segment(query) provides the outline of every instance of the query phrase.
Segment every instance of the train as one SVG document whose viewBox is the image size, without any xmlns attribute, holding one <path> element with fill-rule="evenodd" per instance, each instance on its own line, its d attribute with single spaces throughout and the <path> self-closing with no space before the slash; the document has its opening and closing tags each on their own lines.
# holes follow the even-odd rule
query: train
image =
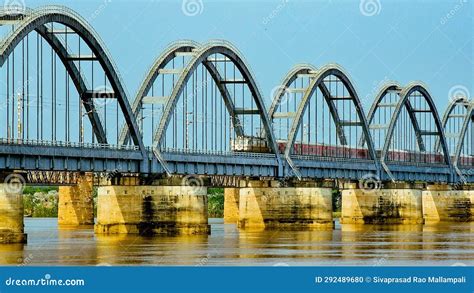
<svg viewBox="0 0 474 293">
<path fill-rule="evenodd" d="M 367 149 L 363 148 L 357 148 L 346 146 L 337 146 L 318 144 L 294 143 L 292 155 L 326 157 L 346 158 L 357 159 L 369 159 L 370 155 Z M 444 163 L 444 157 L 442 153 L 425 152 L 423 153 L 413 151 L 401 150 L 389 150 L 387 157 L 387 161 L 409 162 L 434 163 Z M 265 139 L 256 137 L 241 137 L 231 141 L 232 150 L 236 152 L 244 152 L 271 153 L 270 149 L 267 144 Z M 474 166 L 474 157 L 470 156 L 461 156 L 459 165 L 466 166 Z M 284 153 L 287 142 L 278 139 L 277 144 L 280 153 Z M 376 154 L 379 158 L 382 151 L 377 149 Z"/>
</svg>

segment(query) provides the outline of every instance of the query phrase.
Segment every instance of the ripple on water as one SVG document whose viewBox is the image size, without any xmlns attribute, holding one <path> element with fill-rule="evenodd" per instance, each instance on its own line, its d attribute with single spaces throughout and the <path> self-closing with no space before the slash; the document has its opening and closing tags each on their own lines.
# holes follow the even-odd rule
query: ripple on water
<svg viewBox="0 0 474 293">
<path fill-rule="evenodd" d="M 204 236 L 144 237 L 129 235 L 94 235 L 93 229 L 86 227 L 78 229 L 58 229 L 56 219 L 26 218 L 25 229 L 28 234 L 28 244 L 0 245 L 0 264 L 7 265 L 96 265 L 100 266 L 119 265 L 189 265 L 193 266 L 216 265 L 259 265 L 271 266 L 290 265 L 367 265 L 371 266 L 388 265 L 474 265 L 474 223 L 463 223 L 428 225 L 404 225 L 384 226 L 362 225 L 342 225 L 337 222 L 334 231 L 239 231 L 235 225 L 224 224 L 222 219 L 210 219 L 213 234 Z"/>
</svg>

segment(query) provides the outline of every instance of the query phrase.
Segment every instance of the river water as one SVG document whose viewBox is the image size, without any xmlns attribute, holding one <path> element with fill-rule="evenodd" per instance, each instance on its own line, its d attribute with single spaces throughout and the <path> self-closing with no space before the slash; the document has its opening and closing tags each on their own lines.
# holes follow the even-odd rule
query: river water
<svg viewBox="0 0 474 293">
<path fill-rule="evenodd" d="M 200 266 L 211 265 L 236 266 L 318 266 L 351 265 L 381 266 L 404 265 L 414 266 L 425 265 L 474 265 L 474 223 L 462 223 L 437 225 L 397 226 L 341 225 L 337 222 L 334 231 L 269 231 L 261 232 L 239 231 L 235 225 L 223 223 L 223 219 L 210 219 L 212 234 L 208 236 L 147 237 L 119 235 L 113 236 L 96 236 L 91 228 L 77 229 L 58 229 L 56 218 L 25 218 L 25 230 L 28 235 L 28 245 L 0 245 L 0 264 L 17 265 L 174 265 Z"/>
</svg>

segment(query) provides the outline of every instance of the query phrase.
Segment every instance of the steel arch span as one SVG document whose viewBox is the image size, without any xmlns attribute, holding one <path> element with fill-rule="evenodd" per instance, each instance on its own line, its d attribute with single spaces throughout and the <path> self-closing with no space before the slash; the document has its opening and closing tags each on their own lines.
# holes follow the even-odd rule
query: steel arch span
<svg viewBox="0 0 474 293">
<path fill-rule="evenodd" d="M 451 182 L 453 179 L 453 171 L 450 157 L 442 124 L 432 98 L 425 85 L 419 82 L 412 82 L 401 90 L 398 94 L 399 98 L 394 109 L 389 121 L 383 148 L 380 154 L 380 161 L 389 179 L 396 181 L 418 181 L 422 177 L 431 182 Z M 443 153 L 439 154 L 436 149 L 436 141 L 439 140 Z M 407 127 L 408 124 L 412 124 L 413 128 Z"/>
<path fill-rule="evenodd" d="M 388 128 L 387 121 L 382 121 L 387 118 L 387 111 L 389 119 L 392 116 L 394 107 L 395 108 L 399 98 L 399 94 L 402 88 L 398 82 L 392 81 L 387 81 L 381 86 L 367 115 L 367 120 L 369 127 L 370 133 L 374 143 L 374 148 L 378 150 L 382 149 L 386 134 L 386 129 Z M 359 146 L 363 147 L 366 143 L 365 138 L 363 135 L 360 140 Z M 381 114 L 383 114 L 383 119 L 380 119 Z"/>
<path fill-rule="evenodd" d="M 261 93 L 253 76 L 247 64 L 239 51 L 228 42 L 218 40 L 209 42 L 188 52 L 191 58 L 180 70 L 177 81 L 173 84 L 169 96 L 164 96 L 165 105 L 157 128 L 153 137 L 153 148 L 156 156 L 170 173 L 189 173 L 188 168 L 201 168 L 196 166 L 186 167 L 181 162 L 186 159 L 183 153 L 191 153 L 201 159 L 212 153 L 219 156 L 228 161 L 228 156 L 237 155 L 238 170 L 250 170 L 248 165 L 258 157 L 262 158 L 261 176 L 273 174 L 281 177 L 282 164 Z M 221 103 L 222 107 L 214 107 L 214 112 L 220 110 L 220 114 L 207 112 L 210 99 L 214 105 Z M 206 171 L 220 176 L 221 169 L 217 165 L 209 167 Z M 247 176 L 254 176 L 259 173 L 255 171 L 245 171 Z M 160 159 L 162 152 L 164 160 Z"/>
<path fill-rule="evenodd" d="M 0 138 L 0 175 L 15 171 L 56 172 L 134 173 L 151 180 L 165 174 L 208 176 L 286 179 L 306 179 L 359 180 L 369 174 L 378 175 L 381 180 L 455 183 L 473 163 L 474 132 L 472 126 L 474 107 L 466 98 L 456 99 L 449 106 L 441 122 L 429 92 L 422 83 L 413 83 L 403 87 L 393 81 L 382 86 L 366 118 L 354 86 L 348 74 L 338 65 L 331 64 L 318 68 L 309 64 L 299 64 L 292 68 L 274 90 L 272 104 L 267 114 L 261 91 L 242 54 L 228 42 L 215 40 L 201 45 L 189 39 L 173 43 L 155 60 L 146 74 L 130 107 L 124 85 L 110 55 L 99 37 L 86 21 L 69 9 L 58 6 L 47 6 L 16 15 L 0 14 L 0 24 L 13 24 L 12 29 L 0 42 L 0 74 L 6 73 L 6 94 L 0 94 L 0 117 L 6 117 L 5 138 Z M 51 51 L 50 59 L 43 50 L 43 40 Z M 29 62 L 33 57 L 30 48 L 36 48 L 36 64 Z M 109 124 L 116 133 L 115 139 L 107 129 Z M 36 45 L 30 41 L 31 34 L 36 36 Z M 30 74 L 36 65 L 36 79 Z M 43 86 L 44 76 L 51 82 Z M 71 95 L 69 82 L 75 89 Z M 468 176 L 466 181 L 471 182 L 474 176 Z M 29 98 L 36 98 L 35 106 Z M 15 88 L 20 79 L 19 91 Z M 454 170 L 461 176 L 455 177 Z"/>
<path fill-rule="evenodd" d="M 368 121 L 372 136 L 375 141 L 382 144 L 375 147 L 378 151 L 383 148 L 383 145 L 387 137 L 386 136 L 390 121 L 392 117 L 400 99 L 400 94 L 403 88 L 398 82 L 390 81 L 382 85 L 368 113 Z M 411 102 L 407 100 L 403 107 L 407 110 L 409 120 L 415 132 L 415 136 L 418 149 L 422 152 L 426 150 L 421 129 Z M 361 146 L 365 143 L 363 139 L 361 139 Z"/>
<path fill-rule="evenodd" d="M 146 73 L 144 78 L 140 85 L 132 105 L 132 111 L 140 125 L 144 124 L 145 118 L 143 112 L 143 108 L 147 103 L 147 97 L 155 82 L 160 76 L 169 75 L 177 75 L 181 73 L 179 69 L 171 68 L 173 69 L 165 69 L 170 63 L 174 65 L 175 59 L 185 55 L 186 53 L 190 53 L 200 45 L 198 43 L 190 40 L 180 40 L 172 43 L 157 57 Z M 129 139 L 129 132 L 128 128 L 125 124 L 121 130 L 119 140 L 121 144 L 127 144 Z M 148 104 L 153 104 L 153 100 L 154 96 L 149 96 Z M 143 137 L 143 125 L 140 129 Z M 167 101 L 159 101 L 163 104 Z"/>
<path fill-rule="evenodd" d="M 299 102 L 295 98 L 290 96 L 292 94 L 296 94 L 299 89 L 295 87 L 294 88 L 290 87 L 293 83 L 296 87 L 298 83 L 298 79 L 304 83 L 303 78 L 308 77 L 310 78 L 316 74 L 317 74 L 317 68 L 310 64 L 298 64 L 287 73 L 280 85 L 275 88 L 275 95 L 273 99 L 272 104 L 269 110 L 269 115 L 273 126 L 275 124 L 275 120 L 280 119 L 290 119 L 294 118 L 296 114 L 296 108 L 294 112 L 281 112 L 282 103 L 287 104 L 291 98 L 295 101 L 295 109 Z M 319 87 L 324 96 L 324 98 L 328 106 L 328 109 L 336 125 L 337 125 L 336 130 L 338 138 L 342 145 L 347 145 L 347 140 L 342 126 L 341 128 L 341 120 L 338 112 L 333 100 L 332 101 L 330 91 L 324 83 L 320 83 Z"/>
<path fill-rule="evenodd" d="M 360 179 L 365 173 L 373 173 L 380 175 L 372 140 L 369 134 L 365 115 L 354 87 L 348 76 L 340 66 L 334 64 L 330 64 L 318 69 L 309 65 L 300 65 L 291 70 L 283 80 L 281 90 L 277 91 L 270 111 L 275 131 L 275 119 L 291 119 L 291 126 L 286 133 L 287 135 L 281 148 L 288 163 L 292 167 L 292 171 L 296 176 L 310 178 L 314 177 L 335 176 L 348 179 Z M 359 149 L 357 145 L 358 135 L 364 135 L 369 138 L 367 149 Z M 294 107 L 289 111 L 291 101 L 294 100 Z M 290 96 L 283 100 L 283 95 L 289 92 Z M 325 119 L 326 106 L 329 113 Z M 278 112 L 285 108 L 288 112 Z M 286 106 L 281 102 L 285 100 Z M 296 141 L 299 136 L 301 141 Z M 299 93 L 301 97 L 295 97 Z M 307 78 L 306 82 L 301 79 Z"/>
<path fill-rule="evenodd" d="M 50 45 L 52 62 L 51 73 L 55 80 L 51 86 L 51 90 L 55 96 L 57 90 L 56 77 L 56 57 L 62 63 L 67 73 L 66 83 L 71 80 L 76 89 L 85 112 L 83 116 L 87 115 L 91 124 L 93 141 L 97 139 L 97 146 L 86 144 L 82 141 L 75 143 L 69 140 L 69 134 L 65 141 L 56 141 L 56 123 L 52 126 L 54 134 L 52 141 L 46 142 L 41 136 L 41 141 L 26 141 L 24 137 L 24 129 L 19 130 L 18 139 L 12 131 L 7 137 L 8 143 L 19 141 L 24 145 L 41 143 L 40 147 L 34 148 L 26 154 L 20 153 L 10 145 L 4 145 L 2 153 L 16 154 L 5 159 L 5 168 L 29 168 L 45 170 L 67 169 L 76 170 L 99 170 L 114 169 L 126 171 L 139 171 L 141 162 L 146 155 L 146 151 L 139 135 L 135 119 L 131 110 L 123 84 L 109 53 L 99 37 L 84 19 L 70 9 L 60 6 L 47 6 L 32 10 L 28 10 L 23 14 L 14 15 L 2 14 L 2 20 L 15 25 L 10 33 L 2 39 L 0 46 L 0 64 L 3 68 L 7 67 L 7 75 L 11 73 L 9 67 L 14 70 L 14 53 L 20 44 L 24 56 L 22 62 L 23 69 L 28 71 L 29 67 L 28 63 L 24 64 L 25 60 L 25 42 L 28 61 L 29 34 L 35 31 L 38 35 L 37 42 L 37 67 L 41 58 L 41 73 L 43 69 L 43 50 L 39 48 L 41 35 L 41 47 L 43 39 Z M 99 116 L 95 100 L 109 98 L 116 100 L 118 113 L 119 108 L 131 132 L 131 136 L 135 146 L 130 153 L 118 146 L 112 147 L 113 151 L 97 150 L 98 146 L 105 146 L 109 144 L 103 124 Z M 105 83 L 110 82 L 111 92 L 104 89 L 98 90 L 88 83 L 81 68 L 81 61 L 98 62 L 105 75 Z M 75 54 L 68 44 L 67 37 L 70 33 L 78 37 L 79 53 Z M 86 49 L 90 50 L 91 55 L 80 54 L 80 43 L 86 43 Z M 29 92 L 24 95 L 26 86 L 30 83 L 30 79 L 22 85 L 23 89 L 21 100 L 29 99 Z M 82 149 L 62 147 L 63 146 L 77 146 L 81 148 L 93 148 L 87 152 Z M 39 78 L 40 72 L 37 70 L 35 83 L 40 86 Z M 42 96 L 36 96 L 36 99 L 44 100 Z M 42 120 L 44 115 L 42 114 L 36 121 Z M 15 97 L 12 95 L 12 110 Z M 27 112 L 31 104 L 26 103 Z M 53 119 L 58 119 L 53 111 Z M 16 76 L 13 70 L 12 79 Z M 47 158 L 54 153 L 53 158 Z M 29 111 L 27 116 L 30 121 Z M 41 79 L 41 91 L 43 86 Z M 20 129 L 20 121 L 17 126 Z M 70 95 L 67 88 L 66 93 Z M 54 99 L 52 105 L 56 104 Z M 10 63 L 9 58 L 13 59 Z"/>
<path fill-rule="evenodd" d="M 174 42 L 168 46 L 160 56 L 156 59 L 151 67 L 147 72 L 144 79 L 141 84 L 132 106 L 133 112 L 142 126 L 146 120 L 143 113 L 145 105 L 161 104 L 162 106 L 166 105 L 167 100 L 167 96 L 160 96 L 159 98 L 153 95 L 147 96 L 151 92 L 157 92 L 156 88 L 152 87 L 159 77 L 163 77 L 162 81 L 164 84 L 164 77 L 170 75 L 177 78 L 172 78 L 172 84 L 169 88 L 168 97 L 174 88 L 177 80 L 183 71 L 183 68 L 176 68 L 176 59 L 192 56 L 199 47 L 199 43 L 189 40 L 183 40 Z M 217 67 L 211 62 L 205 62 L 204 65 L 216 84 L 220 93 L 224 100 L 227 110 L 233 118 L 233 125 L 235 125 L 235 130 L 238 136 L 243 136 L 244 134 L 238 115 L 235 114 L 235 107 L 233 104 L 232 98 L 227 88 L 222 82 L 223 79 Z M 122 144 L 126 144 L 128 137 L 127 128 L 123 127 L 121 132 L 120 141 Z M 183 67 L 192 60 L 189 58 L 185 61 L 181 62 Z M 154 131 L 154 127 L 152 126 L 151 132 L 153 137 Z M 160 121 L 161 115 L 155 120 Z M 140 131 L 143 133 L 143 125 Z M 171 64 L 171 68 L 166 68 Z M 165 93 L 163 88 L 161 92 Z M 158 86 L 164 87 L 163 84 Z M 158 114 L 162 114 L 161 110 Z"/>
<path fill-rule="evenodd" d="M 474 154 L 472 147 L 473 139 L 473 129 L 472 124 L 474 117 L 474 104 L 466 97 L 453 97 L 448 106 L 443 116 L 442 122 L 452 161 L 453 166 L 456 172 L 461 178 L 462 181 L 472 181 L 473 175 L 469 172 L 474 164 L 473 156 Z M 440 142 L 437 141 L 436 147 L 440 149 Z"/>
</svg>

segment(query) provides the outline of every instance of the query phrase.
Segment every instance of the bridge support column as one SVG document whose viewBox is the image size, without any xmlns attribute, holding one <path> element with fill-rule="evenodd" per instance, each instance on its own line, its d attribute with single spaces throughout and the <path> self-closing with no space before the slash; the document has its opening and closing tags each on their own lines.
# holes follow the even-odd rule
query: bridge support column
<svg viewBox="0 0 474 293">
<path fill-rule="evenodd" d="M 98 188 L 98 204 L 97 223 L 95 227 L 95 232 L 101 234 L 112 234 L 123 233 L 147 235 L 154 235 L 158 234 L 171 235 L 210 234 L 210 227 L 208 223 L 208 213 L 207 188 L 194 186 L 142 186 L 138 185 L 122 186 L 103 186 Z"/>
<path fill-rule="evenodd" d="M 426 222 L 465 222 L 474 221 L 474 191 L 470 190 L 453 190 L 447 185 L 429 185 L 423 193 L 423 216 Z"/>
<path fill-rule="evenodd" d="M 332 214 L 332 189 L 312 186 L 282 187 L 278 187 L 277 182 L 254 181 L 249 181 L 244 188 L 240 188 L 239 217 L 238 228 L 261 230 L 267 229 L 284 230 L 308 230 L 333 229 L 334 225 Z"/>
<path fill-rule="evenodd" d="M 238 223 L 239 219 L 239 205 L 240 189 L 238 188 L 225 188 L 224 191 L 224 223 L 229 224 L 234 224 Z"/>
<path fill-rule="evenodd" d="M 342 204 L 341 223 L 346 224 L 423 224 L 422 205 L 422 192 L 421 188 L 414 188 L 404 184 L 389 185 L 387 189 L 373 190 L 367 190 L 359 189 L 357 183 L 345 183 L 342 192 Z"/>
<path fill-rule="evenodd" d="M 15 243 L 27 243 L 27 236 L 24 232 L 24 219 L 23 196 L 20 188 L 13 188 L 8 184 L 0 184 L 0 244 Z"/>
<path fill-rule="evenodd" d="M 81 174 L 78 178 L 77 184 L 73 186 L 63 186 L 59 187 L 58 216 L 58 226 L 71 226 L 94 225 L 94 213 L 93 190 L 93 175 L 89 174 Z"/>
</svg>

